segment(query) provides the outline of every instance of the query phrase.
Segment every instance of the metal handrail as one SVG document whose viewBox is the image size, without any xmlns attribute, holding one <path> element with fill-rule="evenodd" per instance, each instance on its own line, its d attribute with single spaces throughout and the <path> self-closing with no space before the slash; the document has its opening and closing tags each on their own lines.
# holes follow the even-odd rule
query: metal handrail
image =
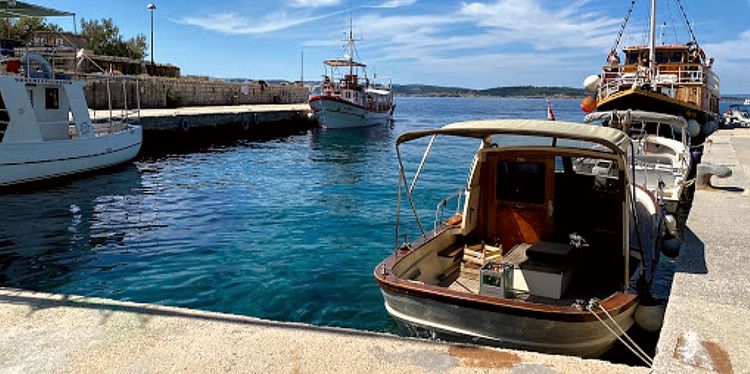
<svg viewBox="0 0 750 374">
<path fill-rule="evenodd" d="M 463 209 L 463 205 L 464 201 L 463 197 L 465 193 L 465 189 L 460 189 L 450 194 L 439 202 L 436 207 L 435 219 L 434 224 L 434 230 L 441 224 L 443 213 L 443 209 L 447 206 L 451 199 L 456 198 L 456 210 L 454 214 L 462 213 Z"/>
</svg>

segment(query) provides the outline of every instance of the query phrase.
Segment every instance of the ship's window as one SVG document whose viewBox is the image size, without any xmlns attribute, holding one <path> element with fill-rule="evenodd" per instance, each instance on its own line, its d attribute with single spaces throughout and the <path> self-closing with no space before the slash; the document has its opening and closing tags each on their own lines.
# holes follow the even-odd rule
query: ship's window
<svg viewBox="0 0 750 374">
<path fill-rule="evenodd" d="M 632 53 L 628 53 L 626 57 L 626 64 L 634 64 L 638 63 L 638 53 L 636 52 L 630 52 Z"/>
<path fill-rule="evenodd" d="M 502 201 L 535 204 L 543 204 L 545 201 L 545 177 L 546 171 L 545 164 L 540 162 L 525 162 L 503 161 L 498 163 L 497 168 L 497 187 L 496 195 L 497 199 Z"/>
<path fill-rule="evenodd" d="M 656 62 L 660 64 L 668 63 L 669 61 L 669 56 L 667 52 L 658 52 L 656 55 Z"/>
<path fill-rule="evenodd" d="M 27 91 L 29 98 L 31 107 L 34 107 L 34 94 L 33 90 L 27 90 Z"/>
<path fill-rule="evenodd" d="M 58 88 L 51 88 L 47 87 L 49 88 L 45 88 L 45 109 L 59 109 L 59 92 Z"/>
<path fill-rule="evenodd" d="M 682 52 L 678 51 L 674 52 L 673 52 L 670 59 L 670 62 L 675 63 L 683 63 L 683 56 Z"/>
</svg>

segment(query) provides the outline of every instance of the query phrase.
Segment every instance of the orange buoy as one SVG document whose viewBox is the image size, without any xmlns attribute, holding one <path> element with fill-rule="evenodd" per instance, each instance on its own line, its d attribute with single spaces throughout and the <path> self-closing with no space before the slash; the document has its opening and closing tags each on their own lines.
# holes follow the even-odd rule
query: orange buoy
<svg viewBox="0 0 750 374">
<path fill-rule="evenodd" d="M 597 103 L 595 98 L 589 96 L 585 96 L 582 100 L 580 104 L 580 107 L 582 111 L 586 113 L 590 113 L 594 111 L 596 108 Z"/>
</svg>

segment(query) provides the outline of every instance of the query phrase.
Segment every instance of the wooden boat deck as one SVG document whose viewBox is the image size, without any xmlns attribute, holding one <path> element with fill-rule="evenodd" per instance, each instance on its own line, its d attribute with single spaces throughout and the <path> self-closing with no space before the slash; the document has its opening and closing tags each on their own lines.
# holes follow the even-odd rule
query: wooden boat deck
<svg viewBox="0 0 750 374">
<path fill-rule="evenodd" d="M 581 279 L 577 282 L 574 280 L 568 288 L 562 299 L 556 299 L 531 295 L 527 291 L 511 290 L 511 298 L 528 302 L 541 304 L 561 306 L 569 306 L 573 304 L 578 300 L 588 300 L 593 297 L 603 299 L 609 296 L 613 292 L 605 287 L 598 287 L 589 279 Z M 447 288 L 454 291 L 479 294 L 480 282 L 480 270 L 477 265 L 465 262 L 461 262 L 456 275 L 454 279 L 443 284 Z M 527 244 L 514 247 L 502 260 L 516 264 L 522 263 L 527 259 L 526 250 L 530 246 Z"/>
</svg>

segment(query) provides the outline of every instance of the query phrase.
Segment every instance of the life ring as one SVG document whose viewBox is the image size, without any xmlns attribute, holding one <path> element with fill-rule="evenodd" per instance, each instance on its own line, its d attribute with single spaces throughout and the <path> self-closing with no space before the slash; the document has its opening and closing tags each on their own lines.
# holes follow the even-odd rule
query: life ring
<svg viewBox="0 0 750 374">
<path fill-rule="evenodd" d="M 182 120 L 181 118 L 179 125 L 179 129 L 184 132 L 188 132 L 190 129 L 190 125 L 187 120 L 188 119 L 183 118 Z"/>
</svg>

